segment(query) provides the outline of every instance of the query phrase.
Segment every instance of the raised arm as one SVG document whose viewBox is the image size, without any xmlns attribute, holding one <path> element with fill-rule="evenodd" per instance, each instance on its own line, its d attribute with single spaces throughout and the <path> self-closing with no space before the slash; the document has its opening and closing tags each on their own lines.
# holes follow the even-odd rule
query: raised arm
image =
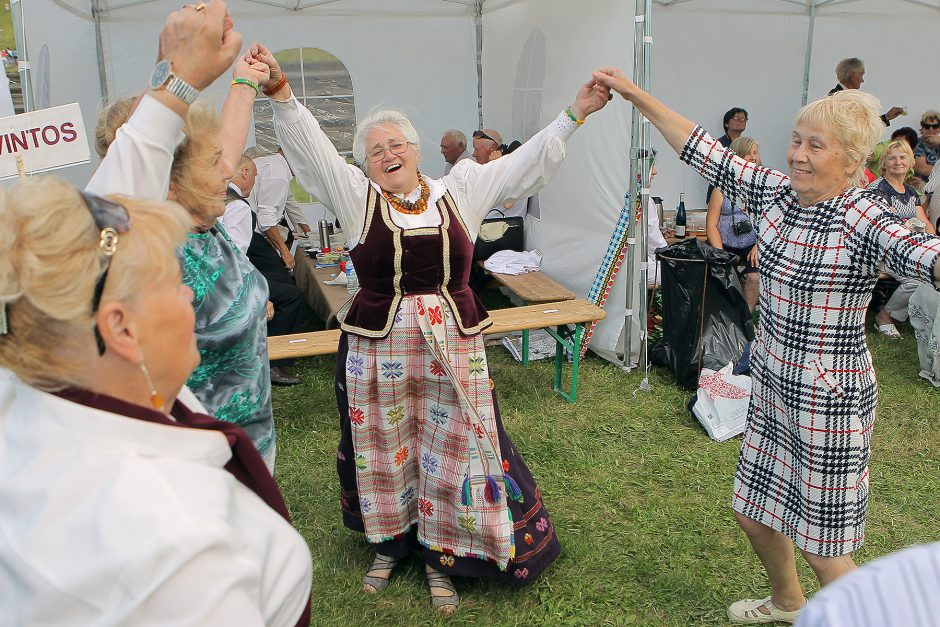
<svg viewBox="0 0 940 627">
<path fill-rule="evenodd" d="M 253 58 L 247 61 L 244 57 L 237 60 L 233 69 L 233 80 L 227 97 L 222 109 L 220 140 L 222 151 L 222 156 L 231 170 L 235 171 L 244 151 L 253 110 L 253 106 L 258 86 L 269 79 L 269 69 L 265 63 Z"/>
<path fill-rule="evenodd" d="M 339 218 L 351 241 L 361 229 L 369 183 L 362 171 L 349 163 L 339 154 L 312 114 L 293 97 L 289 83 L 283 80 L 280 66 L 273 54 L 263 44 L 255 43 L 250 48 L 248 54 L 264 62 L 270 69 L 270 77 L 262 87 L 265 92 L 272 100 L 275 134 L 294 175 L 303 188 L 312 194 Z"/>
<path fill-rule="evenodd" d="M 104 159 L 88 184 L 87 189 L 99 194 L 120 193 L 140 197 L 162 199 L 166 197 L 174 150 L 182 139 L 182 125 L 190 104 L 165 89 L 148 88 L 129 121 L 119 130 Z M 169 14 L 160 33 L 159 58 L 169 60 L 172 73 L 199 91 L 207 87 L 231 65 L 241 45 L 241 35 L 233 30 L 233 24 L 223 0 L 210 0 L 201 11 L 191 4 Z"/>
<path fill-rule="evenodd" d="M 667 107 L 657 99 L 634 84 L 619 68 L 605 67 L 593 73 L 594 79 L 617 92 L 636 107 L 660 132 L 669 145 L 679 154 L 681 159 L 727 196 L 731 202 L 757 209 L 763 208 L 770 197 L 774 196 L 780 187 L 788 184 L 789 179 L 782 173 L 758 166 L 739 157 L 728 151 L 712 138 L 699 126 Z"/>
<path fill-rule="evenodd" d="M 465 199 L 460 205 L 471 223 L 467 225 L 474 233 L 488 211 L 495 207 L 530 196 L 543 187 L 559 168 L 565 154 L 565 143 L 585 118 L 604 107 L 610 99 L 609 89 L 592 79 L 580 87 L 573 103 L 550 124 L 510 154 L 483 165 L 467 160 L 459 161 L 445 178 L 448 188 Z"/>
</svg>

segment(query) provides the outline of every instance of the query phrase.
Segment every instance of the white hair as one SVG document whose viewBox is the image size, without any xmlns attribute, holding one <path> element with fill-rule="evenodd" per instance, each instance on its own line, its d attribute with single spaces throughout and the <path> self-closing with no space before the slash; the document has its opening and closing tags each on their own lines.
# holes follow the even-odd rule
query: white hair
<svg viewBox="0 0 940 627">
<path fill-rule="evenodd" d="M 404 113 L 395 110 L 381 109 L 371 113 L 357 125 L 353 140 L 353 156 L 367 174 L 366 141 L 369 134 L 376 128 L 390 124 L 396 126 L 402 133 L 407 141 L 413 145 L 417 152 L 420 148 L 418 135 L 409 119 Z"/>
</svg>

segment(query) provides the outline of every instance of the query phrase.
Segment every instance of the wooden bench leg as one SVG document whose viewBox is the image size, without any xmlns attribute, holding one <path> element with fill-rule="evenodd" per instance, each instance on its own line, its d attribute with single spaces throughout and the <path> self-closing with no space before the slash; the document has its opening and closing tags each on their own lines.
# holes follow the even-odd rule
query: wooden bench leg
<svg viewBox="0 0 940 627">
<path fill-rule="evenodd" d="M 583 330 L 583 324 L 576 324 L 573 334 L 566 326 L 559 326 L 556 331 L 546 327 L 547 332 L 555 338 L 556 342 L 555 366 L 553 388 L 557 392 L 570 403 L 575 403 L 577 398 L 577 389 L 580 361 L 580 341 Z M 562 386 L 562 375 L 565 357 L 565 348 L 572 354 L 572 367 L 570 392 L 566 392 Z"/>
</svg>

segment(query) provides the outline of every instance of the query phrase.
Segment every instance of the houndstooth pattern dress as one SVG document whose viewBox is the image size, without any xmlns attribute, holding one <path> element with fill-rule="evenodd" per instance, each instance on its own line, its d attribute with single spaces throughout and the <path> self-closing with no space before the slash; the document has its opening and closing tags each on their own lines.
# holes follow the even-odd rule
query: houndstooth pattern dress
<svg viewBox="0 0 940 627">
<path fill-rule="evenodd" d="M 855 188 L 815 206 L 800 207 L 787 175 L 749 163 L 726 151 L 699 126 L 692 133 L 680 157 L 740 206 L 746 206 L 754 219 L 758 236 L 761 325 L 751 355 L 753 391 L 734 484 L 732 504 L 734 510 L 790 537 L 800 549 L 826 557 L 845 555 L 863 544 L 869 491 L 868 460 L 877 399 L 875 374 L 864 334 L 864 317 L 882 263 L 896 275 L 933 283 L 933 269 L 940 252 L 940 238 L 907 232 L 877 195 Z"/>
</svg>

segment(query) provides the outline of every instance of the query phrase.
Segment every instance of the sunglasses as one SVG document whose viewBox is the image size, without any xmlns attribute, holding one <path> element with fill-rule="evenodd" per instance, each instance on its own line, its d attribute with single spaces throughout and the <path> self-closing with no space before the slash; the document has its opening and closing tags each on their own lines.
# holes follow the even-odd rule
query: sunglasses
<svg viewBox="0 0 940 627">
<path fill-rule="evenodd" d="M 104 269 L 97 281 L 94 289 L 91 309 L 92 315 L 98 311 L 103 293 L 104 287 L 110 268 L 112 258 L 117 250 L 119 235 L 127 232 L 131 224 L 127 210 L 123 205 L 87 192 L 81 192 L 81 196 L 100 231 L 98 248 L 105 261 Z M 96 322 L 94 330 L 99 355 L 103 355 L 105 351 L 105 345 Z"/>
<path fill-rule="evenodd" d="M 481 130 L 477 130 L 472 133 L 473 138 L 485 139 L 491 141 L 498 146 L 500 143 L 485 133 Z"/>
<path fill-rule="evenodd" d="M 932 124 L 927 123 L 923 123 L 921 124 L 922 128 L 926 129 L 935 130 L 940 129 L 940 122 Z"/>
</svg>

